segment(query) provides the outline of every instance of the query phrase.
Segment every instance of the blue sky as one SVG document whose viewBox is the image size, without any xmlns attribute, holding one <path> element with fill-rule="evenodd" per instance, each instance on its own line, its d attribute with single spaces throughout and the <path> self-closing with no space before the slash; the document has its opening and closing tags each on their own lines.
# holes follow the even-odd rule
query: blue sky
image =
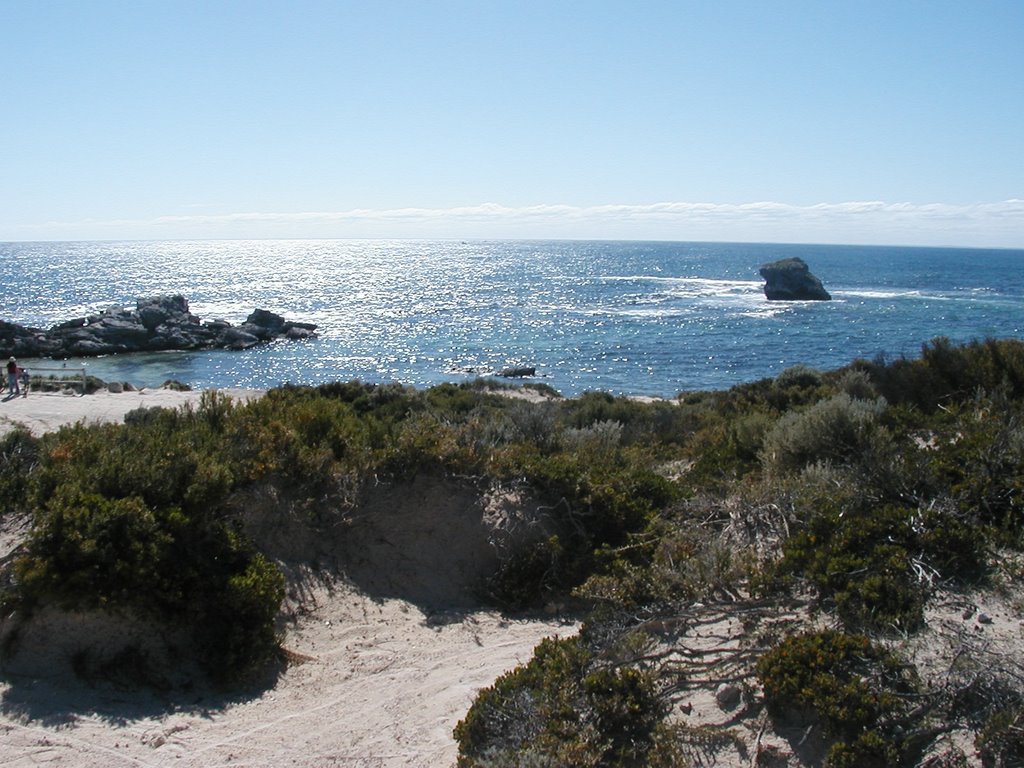
<svg viewBox="0 0 1024 768">
<path fill-rule="evenodd" d="M 797 2 L 793 0 L 624 2 L 373 1 L 0 0 L 0 168 L 0 240 L 310 237 L 595 238 L 881 243 L 1024 247 L 1024 3 L 1019 0 Z"/>
</svg>

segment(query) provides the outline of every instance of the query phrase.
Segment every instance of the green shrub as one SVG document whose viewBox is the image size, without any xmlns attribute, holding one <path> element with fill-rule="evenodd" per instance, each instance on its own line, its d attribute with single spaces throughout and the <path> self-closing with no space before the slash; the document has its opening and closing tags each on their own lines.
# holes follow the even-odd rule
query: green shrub
<svg viewBox="0 0 1024 768">
<path fill-rule="evenodd" d="M 529 443 L 533 448 L 542 453 L 551 453 L 557 450 L 559 445 L 558 415 L 559 407 L 556 403 L 535 403 L 515 402 L 507 412 L 519 440 Z"/>
<path fill-rule="evenodd" d="M 782 416 L 764 438 L 763 459 L 767 467 L 781 471 L 792 471 L 816 462 L 827 461 L 841 463 L 855 457 L 871 439 L 877 420 L 887 407 L 884 400 L 869 401 L 857 400 L 844 392 L 818 402 L 804 410 L 789 412 Z"/>
<path fill-rule="evenodd" d="M 593 546 L 622 544 L 629 534 L 642 530 L 655 514 L 675 498 L 676 491 L 670 482 L 653 471 L 644 459 L 599 461 L 595 456 L 588 461 L 575 454 L 563 453 L 550 457 L 539 458 L 524 468 L 530 481 L 551 503 L 565 502 L 567 514 L 573 515 L 575 523 L 581 524 Z"/>
<path fill-rule="evenodd" d="M 912 520 L 912 526 L 921 560 L 944 580 L 961 585 L 976 583 L 986 576 L 988 543 L 985 531 L 972 524 L 968 516 L 934 505 L 917 513 Z"/>
<path fill-rule="evenodd" d="M 785 639 L 766 653 L 757 663 L 756 674 L 762 686 L 768 711 L 777 719 L 808 724 L 820 723 L 833 750 L 829 765 L 842 766 L 870 765 L 870 759 L 885 755 L 887 759 L 896 759 L 898 741 L 893 726 L 905 709 L 905 694 L 912 692 L 915 686 L 899 660 L 864 636 L 824 631 L 795 635 Z M 876 765 L 901 765 L 898 760 Z"/>
<path fill-rule="evenodd" d="M 598 421 L 587 427 L 566 429 L 562 433 L 562 447 L 567 451 L 578 454 L 604 456 L 614 453 L 621 443 L 623 430 L 622 423 L 615 421 Z"/>
<path fill-rule="evenodd" d="M 500 677 L 491 687 L 480 692 L 464 718 L 453 731 L 459 747 L 458 767 L 522 765 L 527 756 L 533 764 L 595 766 L 640 765 L 655 745 L 659 726 L 666 712 L 650 676 L 636 668 L 601 666 L 581 637 L 561 639 L 548 638 L 538 645 L 530 662 Z"/>
<path fill-rule="evenodd" d="M 548 538 L 524 544 L 507 556 L 487 580 L 487 596 L 509 609 L 522 609 L 535 605 L 541 600 L 555 592 L 563 585 L 561 581 L 565 576 L 564 551 L 557 534 Z"/>
<path fill-rule="evenodd" d="M 944 387 L 943 399 L 957 401 L 969 398 L 979 389 L 992 391 L 1001 386 L 1008 386 L 1013 396 L 1018 398 L 1024 395 L 1024 343 L 1018 340 L 1002 340 L 988 339 L 955 346 L 948 338 L 938 337 L 922 348 L 921 362 L 936 375 Z"/>
<path fill-rule="evenodd" d="M 0 509 L 0 516 L 19 510 L 25 504 L 28 481 L 39 460 L 39 441 L 23 428 L 17 428 L 0 437 L 0 499 L 3 499 L 3 505 Z"/>
<path fill-rule="evenodd" d="M 852 742 L 837 742 L 829 748 L 825 764 L 829 768 L 894 768 L 904 764 L 900 752 L 892 740 L 884 737 L 875 730 L 869 730 L 857 736 Z"/>
<path fill-rule="evenodd" d="M 216 574 L 222 581 L 212 585 L 216 591 L 195 607 L 195 632 L 200 644 L 201 660 L 214 679 L 229 679 L 270 661 L 278 649 L 275 620 L 284 596 L 284 576 L 274 563 L 236 539 L 228 553 L 235 562 L 230 571 Z"/>
<path fill-rule="evenodd" d="M 114 499 L 61 487 L 40 512 L 28 542 L 26 555 L 17 562 L 18 593 L 27 608 L 42 604 L 56 604 L 66 609 L 120 609 L 188 630 L 196 645 L 197 660 L 214 679 L 230 679 L 267 660 L 276 650 L 273 622 L 283 596 L 283 578 L 279 570 L 222 522 L 196 515 L 190 516 L 177 507 L 154 509 L 138 496 Z"/>
<path fill-rule="evenodd" d="M 574 591 L 574 595 L 595 604 L 608 606 L 614 610 L 626 610 L 646 607 L 664 602 L 667 590 L 663 589 L 665 584 L 656 580 L 653 569 L 639 566 L 617 559 L 602 572 L 593 574 Z"/>
<path fill-rule="evenodd" d="M 975 743 L 983 768 L 1017 768 L 1024 765 L 1024 707 L 1019 706 L 1001 710 L 990 717 L 976 737 Z"/>
<path fill-rule="evenodd" d="M 844 371 L 839 377 L 836 384 L 838 391 L 848 394 L 851 398 L 868 401 L 878 399 L 878 391 L 871 381 L 870 375 L 864 370 L 850 368 Z"/>
<path fill-rule="evenodd" d="M 758 459 L 764 448 L 765 438 L 776 422 L 767 412 L 755 411 L 739 417 L 732 422 L 730 436 L 733 447 L 738 458 L 752 465 Z"/>
<path fill-rule="evenodd" d="M 512 554 L 489 582 L 490 593 L 503 605 L 523 607 L 537 602 L 553 589 L 568 590 L 578 585 L 599 567 L 594 552 L 606 547 L 614 548 L 626 543 L 631 535 L 643 531 L 659 512 L 675 498 L 676 490 L 671 483 L 650 469 L 647 461 L 603 453 L 562 453 L 547 455 L 525 452 L 503 471 L 515 471 L 526 478 L 541 499 L 547 503 L 550 530 L 554 538 L 529 543 Z"/>
<path fill-rule="evenodd" d="M 979 396 L 972 404 L 950 409 L 949 424 L 936 441 L 932 464 L 940 480 L 962 507 L 978 521 L 1015 536 L 1024 532 L 1024 413 L 1019 403 L 1010 400 L 1004 390 L 991 396 Z"/>
<path fill-rule="evenodd" d="M 44 451 L 34 481 L 32 502 L 37 507 L 44 507 L 49 497 L 61 486 L 72 486 L 86 493 L 95 493 L 111 499 L 138 497 L 151 507 L 182 506 L 189 512 L 213 510 L 223 502 L 236 482 L 222 438 L 196 413 L 157 409 L 125 425 L 72 426 L 43 438 Z"/>
<path fill-rule="evenodd" d="M 50 501 L 41 519 L 37 521 L 28 544 L 28 554 L 18 564 L 20 590 L 33 602 L 55 602 L 63 606 L 88 609 L 108 606 L 144 605 L 154 599 L 162 601 L 175 592 L 174 582 L 163 581 L 170 574 L 161 573 L 159 565 L 171 543 L 169 532 L 160 524 L 155 513 L 138 497 L 111 500 L 97 494 L 89 494 L 62 488 Z"/>
<path fill-rule="evenodd" d="M 277 568 L 264 560 L 233 528 L 227 514 L 228 500 L 240 481 L 238 456 L 229 439 L 236 410 L 227 398 L 205 393 L 198 410 L 149 409 L 133 411 L 125 425 L 76 426 L 45 436 L 25 496 L 35 513 L 26 555 L 17 562 L 17 598 L 26 606 L 54 603 L 72 609 L 124 610 L 186 629 L 196 644 L 198 658 L 212 677 L 231 677 L 268 658 L 275 648 L 273 624 L 283 593 L 283 579 Z"/>
<path fill-rule="evenodd" d="M 566 401 L 560 404 L 566 426 L 573 429 L 587 429 L 601 423 L 616 423 L 620 425 L 622 444 L 627 445 L 656 442 L 667 445 L 680 444 L 695 426 L 691 412 L 672 402 L 658 400 L 647 402 L 627 397 L 616 397 L 607 393 L 589 391 L 573 400 Z"/>
<path fill-rule="evenodd" d="M 731 600 L 744 589 L 751 565 L 749 551 L 722 537 L 719 529 L 706 523 L 719 512 L 698 500 L 673 509 L 653 522 L 645 531 L 631 538 L 625 546 L 598 552 L 598 565 L 591 576 L 574 592 L 577 596 L 617 611 L 640 612 L 661 609 L 672 611 L 683 602 Z"/>
<path fill-rule="evenodd" d="M 828 395 L 831 389 L 825 384 L 825 377 L 818 371 L 805 365 L 795 365 L 785 370 L 775 377 L 734 386 L 727 393 L 713 393 L 714 410 L 720 415 L 727 417 L 758 410 L 766 410 L 778 414 L 794 408 L 810 405 Z"/>
<path fill-rule="evenodd" d="M 768 428 L 765 424 L 742 424 L 749 419 L 755 423 L 754 417 L 740 416 L 731 424 L 727 420 L 710 421 L 693 435 L 686 448 L 686 454 L 692 459 L 692 465 L 686 475 L 685 482 L 696 492 L 717 489 L 724 490 L 757 466 L 756 458 L 750 454 L 755 440 L 762 443 Z"/>
<path fill-rule="evenodd" d="M 788 368 L 777 375 L 774 380 L 774 388 L 782 390 L 793 388 L 805 389 L 819 387 L 822 383 L 822 374 L 817 370 L 805 365 L 799 364 Z"/>
<path fill-rule="evenodd" d="M 1012 398 L 1017 400 L 1024 396 L 1024 342 L 1014 339 L 974 341 L 963 345 L 954 345 L 948 338 L 938 337 L 923 346 L 920 360 L 899 359 L 887 365 L 882 358 L 871 362 L 859 361 L 854 366 L 868 373 L 881 395 L 891 403 L 912 405 L 925 414 L 931 414 L 945 407 L 970 400 L 979 389 L 991 392 L 1003 386 L 1007 387 Z"/>
<path fill-rule="evenodd" d="M 920 511 L 892 505 L 862 509 L 827 504 L 783 545 L 783 556 L 775 571 L 782 575 L 795 574 L 808 579 L 822 597 L 832 602 L 839 617 L 847 627 L 887 631 L 897 626 L 902 632 L 919 628 L 923 620 L 923 607 L 930 585 L 921 577 L 933 574 L 943 580 L 967 583 L 978 579 L 985 571 L 985 538 L 950 513 L 933 508 Z"/>
</svg>

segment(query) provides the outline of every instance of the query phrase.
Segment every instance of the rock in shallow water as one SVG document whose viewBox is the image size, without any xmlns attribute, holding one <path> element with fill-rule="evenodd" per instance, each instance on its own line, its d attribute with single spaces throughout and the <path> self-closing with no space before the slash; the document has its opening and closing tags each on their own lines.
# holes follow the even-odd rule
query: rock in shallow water
<svg viewBox="0 0 1024 768">
<path fill-rule="evenodd" d="M 288 321 L 281 316 L 263 309 L 255 310 L 240 327 L 234 327 L 224 321 L 216 320 L 205 323 L 190 312 L 187 299 L 179 295 L 139 299 L 135 310 L 113 307 L 91 317 L 74 319 L 57 325 L 46 331 L 0 321 L 0 354 L 24 357 L 67 357 L 150 351 L 212 349 L 241 349 L 282 338 L 297 340 L 316 337 L 314 324 Z"/>
</svg>

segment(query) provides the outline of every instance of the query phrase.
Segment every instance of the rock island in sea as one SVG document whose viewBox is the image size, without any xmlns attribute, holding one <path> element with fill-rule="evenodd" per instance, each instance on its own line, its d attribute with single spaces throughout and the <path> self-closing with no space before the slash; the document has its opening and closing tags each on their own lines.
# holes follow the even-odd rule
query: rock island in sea
<svg viewBox="0 0 1024 768">
<path fill-rule="evenodd" d="M 72 319 L 45 330 L 27 327 L 0 320 L 0 356 L 49 357 L 92 356 L 116 353 L 210 349 L 243 349 L 278 339 L 302 340 L 316 337 L 316 324 L 290 321 L 266 309 L 255 309 L 239 327 L 222 320 L 203 321 L 190 312 L 187 299 L 179 294 L 138 300 L 134 311 L 115 306 L 94 315 Z"/>
<path fill-rule="evenodd" d="M 764 290 L 767 300 L 774 301 L 831 300 L 831 295 L 827 292 L 818 278 L 810 272 L 808 265 L 799 256 L 767 263 L 760 267 L 759 272 L 766 281 Z"/>
</svg>

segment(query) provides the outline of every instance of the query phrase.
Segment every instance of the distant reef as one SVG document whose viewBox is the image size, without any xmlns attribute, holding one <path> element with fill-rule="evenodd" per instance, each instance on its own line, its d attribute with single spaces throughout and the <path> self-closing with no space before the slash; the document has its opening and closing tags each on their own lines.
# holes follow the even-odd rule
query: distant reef
<svg viewBox="0 0 1024 768">
<path fill-rule="evenodd" d="M 801 258 L 793 257 L 765 264 L 760 267 L 759 273 L 765 280 L 764 292 L 768 300 L 777 301 L 825 300 L 831 300 L 831 296 L 825 289 L 819 279 L 811 273 L 807 264 Z"/>
<path fill-rule="evenodd" d="M 71 319 L 45 331 L 0 320 L 0 355 L 8 356 L 57 358 L 152 351 L 218 349 L 240 350 L 279 339 L 302 340 L 316 337 L 316 324 L 288 321 L 281 316 L 263 309 L 254 310 L 240 326 L 234 326 L 223 320 L 204 321 L 190 312 L 188 300 L 180 294 L 139 299 L 134 310 L 116 306 L 90 316 Z"/>
</svg>

